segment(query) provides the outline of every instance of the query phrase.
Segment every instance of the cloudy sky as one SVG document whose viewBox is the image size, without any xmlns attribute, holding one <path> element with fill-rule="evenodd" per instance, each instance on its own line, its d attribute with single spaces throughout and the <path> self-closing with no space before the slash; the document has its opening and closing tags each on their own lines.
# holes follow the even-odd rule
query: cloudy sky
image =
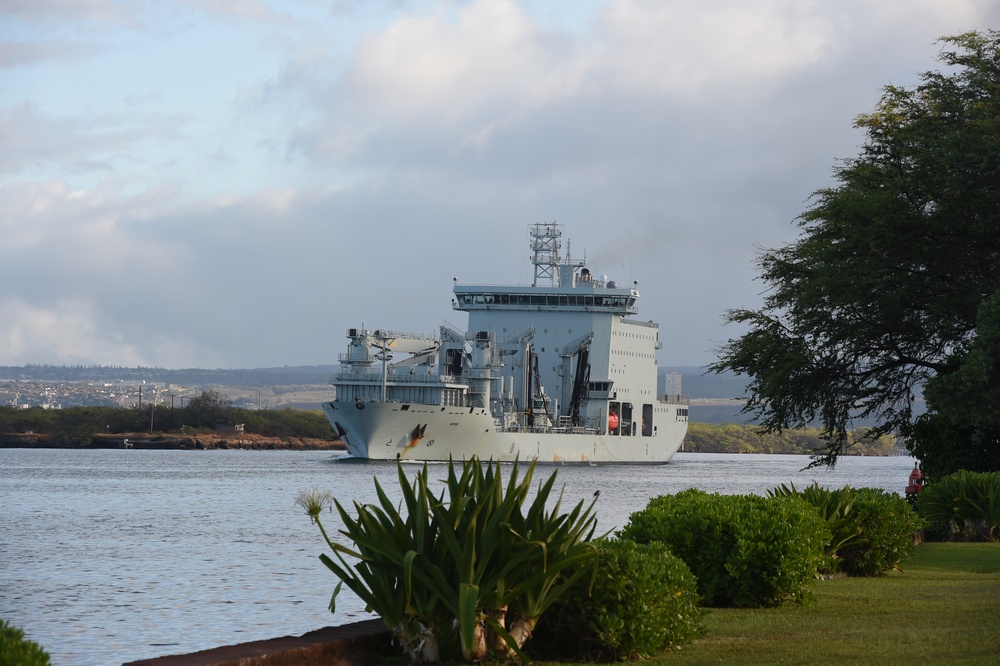
<svg viewBox="0 0 1000 666">
<path fill-rule="evenodd" d="M 914 85 L 920 72 L 937 68 L 938 37 L 1000 25 L 998 0 L 440 0 L 1 0 L 0 22 L 0 366 L 30 363 L 242 367 L 335 363 L 348 327 L 360 325 L 432 333 L 443 320 L 465 327 L 465 316 L 450 309 L 452 282 L 522 284 L 532 278 L 526 242 L 528 225 L 553 220 L 565 225 L 574 257 L 620 281 L 640 281 L 639 318 L 661 322 L 662 366 L 711 363 L 717 344 L 740 333 L 721 324 L 725 309 L 761 303 L 753 265 L 756 249 L 789 243 L 811 192 L 829 184 L 837 160 L 856 155 L 862 140 L 851 120 L 872 108 L 885 84 Z"/>
</svg>

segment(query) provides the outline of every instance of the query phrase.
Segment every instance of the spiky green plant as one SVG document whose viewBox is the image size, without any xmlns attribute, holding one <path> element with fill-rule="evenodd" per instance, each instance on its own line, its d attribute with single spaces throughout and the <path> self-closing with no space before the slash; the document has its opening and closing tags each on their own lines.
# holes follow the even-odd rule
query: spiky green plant
<svg viewBox="0 0 1000 666">
<path fill-rule="evenodd" d="M 827 523 L 832 536 L 825 549 L 828 564 L 824 569 L 831 573 L 837 569 L 838 553 L 842 548 L 860 544 L 865 540 L 854 511 L 854 499 L 849 486 L 838 490 L 832 490 L 821 487 L 815 482 L 800 491 L 795 488 L 794 484 L 781 485 L 767 492 L 770 497 L 785 496 L 798 496 L 816 508 L 820 515 Z"/>
<path fill-rule="evenodd" d="M 377 505 L 355 503 L 356 519 L 331 495 L 314 491 L 300 496 L 298 502 L 320 529 L 333 554 L 319 557 L 340 579 L 330 604 L 333 611 L 341 584 L 345 584 L 391 627 L 413 660 L 434 661 L 438 659 L 438 630 L 454 621 L 458 627 L 463 657 L 469 661 L 480 661 L 492 650 L 521 657 L 520 649 L 541 613 L 598 559 L 591 543 L 596 523 L 592 507 L 580 503 L 568 514 L 560 513 L 561 495 L 550 512 L 547 508 L 556 474 L 540 485 L 526 513 L 522 512 L 529 493 L 535 465 L 531 463 L 522 479 L 515 462 L 505 486 L 500 463 L 483 463 L 474 458 L 458 466 L 451 462 L 440 494 L 431 493 L 426 464 L 409 483 L 400 464 L 396 464 L 402 499 L 398 508 L 392 505 L 376 478 Z M 353 549 L 330 539 L 321 522 L 322 511 L 332 503 L 345 527 L 339 532 L 355 544 Z M 508 631 L 508 608 L 514 617 Z"/>
<path fill-rule="evenodd" d="M 1000 472 L 977 473 L 961 470 L 926 486 L 916 499 L 917 512 L 930 522 L 946 523 L 953 538 L 960 540 L 978 540 L 995 541 L 1000 539 Z"/>
<path fill-rule="evenodd" d="M 516 512 L 512 515 L 511 530 L 515 537 L 514 548 L 523 558 L 524 564 L 513 570 L 514 576 L 506 581 L 506 591 L 499 597 L 514 619 L 508 626 L 510 636 L 516 645 L 509 645 L 508 656 L 519 656 L 518 651 L 530 637 L 541 615 L 582 576 L 592 575 L 600 557 L 592 543 L 597 521 L 593 513 L 596 498 L 587 506 L 581 501 L 567 514 L 559 512 L 564 494 L 561 492 L 552 509 L 547 508 L 556 476 L 554 472 L 539 489 L 526 513 Z"/>
</svg>

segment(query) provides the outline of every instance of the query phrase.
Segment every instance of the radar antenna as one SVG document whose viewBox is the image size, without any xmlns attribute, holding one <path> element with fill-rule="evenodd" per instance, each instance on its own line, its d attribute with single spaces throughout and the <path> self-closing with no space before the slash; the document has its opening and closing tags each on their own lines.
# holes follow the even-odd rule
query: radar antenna
<svg viewBox="0 0 1000 666">
<path fill-rule="evenodd" d="M 557 286 L 558 267 L 560 262 L 561 237 L 562 233 L 559 227 L 554 221 L 550 223 L 540 223 L 532 226 L 531 235 L 532 239 L 530 247 L 533 252 L 532 261 L 535 267 L 533 286 Z M 547 283 L 541 284 L 544 279 Z"/>
</svg>

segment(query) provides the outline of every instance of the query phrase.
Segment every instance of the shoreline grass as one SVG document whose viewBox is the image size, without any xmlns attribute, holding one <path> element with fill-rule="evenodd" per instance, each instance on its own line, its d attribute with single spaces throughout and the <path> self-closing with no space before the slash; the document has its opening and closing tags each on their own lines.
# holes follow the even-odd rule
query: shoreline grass
<svg viewBox="0 0 1000 666">
<path fill-rule="evenodd" d="M 688 646 L 642 663 L 652 666 L 704 664 L 876 664 L 909 663 L 997 664 L 1000 653 L 1000 543 L 931 543 L 919 545 L 899 570 L 880 578 L 842 578 L 818 581 L 812 586 L 817 601 L 803 606 L 791 604 L 772 609 L 711 609 L 706 619 L 709 635 Z M 539 666 L 554 666 L 565 662 L 534 662 Z"/>
</svg>

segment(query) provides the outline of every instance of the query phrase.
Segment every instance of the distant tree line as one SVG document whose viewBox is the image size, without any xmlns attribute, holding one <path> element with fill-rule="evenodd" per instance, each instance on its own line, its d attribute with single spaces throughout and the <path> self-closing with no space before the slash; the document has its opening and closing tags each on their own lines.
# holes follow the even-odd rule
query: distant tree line
<svg viewBox="0 0 1000 666">
<path fill-rule="evenodd" d="M 813 455 L 823 450 L 825 443 L 820 429 L 810 427 L 783 430 L 779 433 L 762 433 L 758 427 L 739 424 L 728 424 L 720 425 L 701 423 L 690 423 L 684 442 L 684 451 L 708 453 L 748 453 Z M 898 446 L 894 437 L 886 435 L 870 441 L 865 439 L 868 430 L 856 430 L 851 435 L 852 445 L 845 449 L 845 455 L 886 456 L 897 452 Z"/>
<path fill-rule="evenodd" d="M 331 374 L 337 370 L 336 366 L 327 365 L 245 369 L 204 369 L 200 368 L 170 369 L 155 367 L 128 367 L 108 365 L 29 365 L 22 366 L 0 366 L 0 378 L 24 381 L 90 381 L 161 382 L 184 385 L 267 386 L 296 384 L 305 385 L 327 384 Z"/>
<path fill-rule="evenodd" d="M 0 405 L 0 433 L 22 433 L 31 432 L 48 436 L 57 443 L 68 445 L 80 445 L 89 442 L 95 434 L 113 434 L 143 432 L 167 433 L 201 429 L 213 430 L 220 425 L 244 424 L 244 432 L 270 437 L 288 437 L 332 440 L 336 438 L 323 412 L 291 409 L 273 410 L 251 410 L 234 407 L 228 399 L 214 391 L 206 391 L 189 400 L 186 406 L 174 408 L 162 405 L 124 408 L 112 407 L 76 407 L 54 410 L 35 407 L 26 409 Z"/>
</svg>

